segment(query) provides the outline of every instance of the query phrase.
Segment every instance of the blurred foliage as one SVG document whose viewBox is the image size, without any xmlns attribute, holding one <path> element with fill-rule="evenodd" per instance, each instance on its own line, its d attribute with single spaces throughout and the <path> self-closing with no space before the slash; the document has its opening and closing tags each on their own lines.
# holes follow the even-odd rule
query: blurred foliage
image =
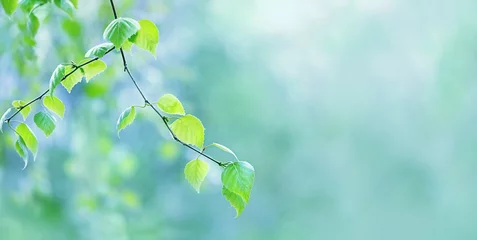
<svg viewBox="0 0 477 240">
<path fill-rule="evenodd" d="M 140 16 L 157 23 L 161 33 L 156 61 L 133 46 L 131 67 L 148 95 L 155 99 L 168 92 L 177 93 L 185 108 L 201 119 L 206 129 L 207 139 L 220 139 L 242 159 L 250 161 L 258 171 L 250 204 L 239 219 L 231 218 L 232 208 L 221 197 L 219 168 L 212 166 L 198 196 L 184 179 L 183 166 L 197 156 L 170 141 L 168 132 L 150 111 L 138 111 L 136 123 L 123 131 L 119 140 L 116 135 L 115 123 L 122 110 L 133 104 L 142 104 L 142 100 L 123 72 L 119 55 L 107 56 L 108 69 L 98 78 L 76 87 L 69 96 L 63 89 L 58 93 L 68 106 L 64 120 L 59 122 L 54 136 L 40 139 L 41 148 L 36 161 L 21 172 L 22 162 L 13 149 L 15 139 L 9 131 L 0 137 L 0 234 L 2 239 L 342 239 L 476 239 L 477 196 L 475 168 L 477 155 L 474 145 L 477 93 L 476 1 L 319 0 L 237 1 L 153 1 L 117 0 L 119 16 Z M 113 18 L 108 1 L 78 0 L 78 9 L 71 16 L 52 3 L 34 10 L 40 24 L 35 38 L 23 34 L 28 25 L 28 13 L 18 10 L 10 17 L 0 12 L 0 109 L 7 109 L 13 100 L 33 98 L 47 86 L 50 75 L 58 63 L 81 59 L 86 49 L 102 42 L 101 32 Z M 233 156 L 213 151 L 223 161 L 232 160 Z"/>
</svg>

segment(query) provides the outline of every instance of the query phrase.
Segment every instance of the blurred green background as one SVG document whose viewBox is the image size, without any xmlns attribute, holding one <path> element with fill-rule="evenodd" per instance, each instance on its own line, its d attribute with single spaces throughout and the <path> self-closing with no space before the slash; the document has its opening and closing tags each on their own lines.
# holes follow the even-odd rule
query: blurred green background
<svg viewBox="0 0 477 240">
<path fill-rule="evenodd" d="M 127 55 L 130 67 L 148 97 L 153 101 L 166 93 L 173 93 L 181 99 L 187 111 L 199 117 L 206 127 L 206 142 L 219 142 L 232 148 L 240 159 L 254 164 L 256 175 L 250 203 L 240 217 L 235 219 L 235 211 L 221 195 L 220 170 L 213 164 L 200 194 L 196 194 L 184 178 L 183 166 L 197 155 L 172 141 L 162 123 L 151 110 L 143 110 L 134 124 L 121 133 L 121 140 L 116 135 L 116 119 L 127 106 L 143 104 L 141 98 L 123 70 L 119 54 L 106 55 L 108 70 L 88 84 L 79 84 L 70 95 L 62 88 L 56 93 L 67 104 L 67 113 L 52 136 L 46 138 L 35 128 L 40 141 L 39 157 L 22 171 L 23 163 L 12 147 L 14 136 L 10 129 L 0 136 L 0 240 L 42 239 L 284 239 L 477 239 L 477 164 L 476 129 L 477 111 L 477 2 L 473 0 L 443 1 L 419 0 L 244 0 L 240 1 L 146 0 L 116 0 L 119 16 L 152 20 L 159 27 L 161 36 L 156 61 L 149 53 L 135 48 Z M 79 9 L 72 18 L 50 3 L 36 10 L 41 26 L 33 44 L 26 40 L 17 23 L 26 20 L 26 15 L 19 10 L 10 18 L 0 11 L 0 108 L 6 110 L 14 99 L 30 100 L 47 88 L 50 75 L 58 63 L 81 60 L 86 50 L 102 41 L 102 31 L 113 18 L 108 1 L 79 0 Z M 217 151 L 210 153 L 223 161 L 231 160 L 227 154 Z M 41 104 L 34 104 L 34 110 L 41 110 Z"/>
</svg>

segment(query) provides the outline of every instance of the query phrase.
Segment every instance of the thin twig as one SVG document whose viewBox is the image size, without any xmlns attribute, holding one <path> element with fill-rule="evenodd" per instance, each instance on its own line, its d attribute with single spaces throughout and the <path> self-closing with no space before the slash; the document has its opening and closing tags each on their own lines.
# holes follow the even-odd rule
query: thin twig
<svg viewBox="0 0 477 240">
<path fill-rule="evenodd" d="M 16 112 L 6 119 L 5 122 L 9 123 L 10 121 L 24 109 L 30 105 L 43 98 L 50 90 L 51 89 L 46 89 L 42 94 L 30 101 L 24 105 L 18 108 Z M 98 60 L 100 59 L 98 57 L 94 57 L 96 58 L 91 59 L 84 63 L 77 66 L 74 66 L 74 69 L 70 72 L 64 76 L 60 82 L 62 82 L 71 75 L 79 69 L 89 64 Z M 108 54 L 109 53 L 113 50 L 114 50 L 114 47 L 113 47 L 106 51 L 104 55 Z M 0 124 L 4 124 L 2 123 L 0 123 Z"/>
<path fill-rule="evenodd" d="M 145 106 L 148 106 L 152 108 L 162 120 L 174 140 L 180 143 L 184 146 L 203 156 L 212 161 L 220 166 L 224 166 L 228 163 L 223 163 L 202 152 L 206 149 L 199 150 L 191 145 L 184 142 L 178 138 L 172 130 L 170 126 L 167 121 L 167 119 L 146 97 L 134 78 L 131 73 L 127 65 L 127 61 L 125 57 L 124 52 L 122 48 L 120 48 L 121 57 L 123 61 L 124 71 L 127 72 L 131 80 L 142 97 L 145 103 Z M 16 112 L 6 119 L 5 122 L 15 131 L 11 126 L 10 123 L 14 117 L 18 115 L 24 109 L 34 103 L 42 99 L 51 89 L 47 89 L 41 94 L 24 105 L 18 108 Z M 96 57 L 82 64 L 78 65 L 73 64 L 74 69 L 70 72 L 64 76 L 60 82 L 62 82 L 71 75 L 79 69 L 87 65 L 100 59 L 99 57 Z M 118 18 L 113 0 L 110 0 L 111 5 L 115 20 Z M 103 54 L 106 55 L 116 48 L 113 47 L 107 51 Z"/>
<path fill-rule="evenodd" d="M 212 161 L 220 166 L 225 166 L 226 164 L 219 161 L 197 149 L 191 145 L 184 142 L 178 138 L 172 130 L 170 126 L 167 121 L 167 118 L 152 104 L 150 102 L 146 97 L 131 73 L 128 67 L 126 58 L 125 56 L 122 48 L 120 48 L 121 56 L 123 61 L 124 71 L 127 72 L 131 80 L 142 97 L 146 105 L 152 108 L 162 120 L 174 140 L 180 143 L 184 146 L 203 156 Z M 113 0 L 110 0 L 111 5 L 114 17 L 116 19 L 118 18 L 115 6 Z"/>
</svg>

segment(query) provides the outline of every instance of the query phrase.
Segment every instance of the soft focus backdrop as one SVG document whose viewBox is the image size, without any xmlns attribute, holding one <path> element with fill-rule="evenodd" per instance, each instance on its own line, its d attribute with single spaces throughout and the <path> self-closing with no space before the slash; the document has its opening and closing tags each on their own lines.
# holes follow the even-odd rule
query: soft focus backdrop
<svg viewBox="0 0 477 240">
<path fill-rule="evenodd" d="M 256 176 L 250 203 L 241 216 L 235 220 L 235 211 L 221 195 L 220 172 L 213 164 L 200 195 L 184 179 L 183 166 L 196 155 L 172 141 L 158 118 L 148 109 L 141 111 L 139 119 L 117 139 L 115 123 L 119 115 L 127 106 L 142 104 L 141 98 L 123 71 L 119 54 L 107 55 L 108 70 L 88 84 L 81 84 L 69 95 L 61 88 L 57 95 L 67 103 L 67 113 L 51 137 L 46 138 L 35 128 L 40 141 L 39 157 L 22 171 L 23 163 L 13 149 L 13 133 L 8 129 L 0 137 L 0 240 L 111 239 L 344 239 L 433 239 L 477 239 L 477 233 L 477 141 L 477 0 L 277 0 L 205 1 L 183 0 L 116 0 L 120 16 L 152 20 L 159 26 L 161 36 L 156 60 L 148 53 L 136 48 L 127 55 L 130 67 L 149 98 L 154 100 L 169 92 L 179 97 L 188 111 L 200 118 L 206 127 L 206 142 L 218 141 L 232 148 L 242 160 L 249 161 L 255 166 Z M 11 19 L 0 11 L 0 108 L 3 113 L 15 99 L 30 100 L 48 87 L 49 77 L 58 63 L 81 59 L 87 49 L 102 42 L 102 31 L 113 18 L 108 1 L 79 0 L 79 8 L 72 19 L 52 5 L 36 10 L 41 22 L 35 48 L 26 44 L 14 21 L 26 17 L 19 12 Z M 210 152 L 222 160 L 231 160 L 226 153 Z"/>
</svg>

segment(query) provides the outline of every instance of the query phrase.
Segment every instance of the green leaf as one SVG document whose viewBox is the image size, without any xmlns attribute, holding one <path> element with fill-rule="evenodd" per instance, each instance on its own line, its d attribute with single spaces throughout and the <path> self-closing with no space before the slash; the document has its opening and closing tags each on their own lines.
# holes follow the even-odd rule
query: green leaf
<svg viewBox="0 0 477 240">
<path fill-rule="evenodd" d="M 181 103 L 174 95 L 170 94 L 166 94 L 160 98 L 158 102 L 158 106 L 162 111 L 166 113 L 171 114 L 185 115 L 185 112 L 183 107 Z"/>
<path fill-rule="evenodd" d="M 29 156 L 27 147 L 25 143 L 25 142 L 21 136 L 19 136 L 19 137 L 15 144 L 15 149 L 16 151 L 23 160 L 24 161 L 24 165 L 23 169 L 25 169 L 28 163 L 28 158 Z"/>
<path fill-rule="evenodd" d="M 56 114 L 63 119 L 65 111 L 65 106 L 62 101 L 58 98 L 54 96 L 50 97 L 48 96 L 43 99 L 43 103 L 45 107 Z"/>
<path fill-rule="evenodd" d="M 0 119 L 0 132 L 4 133 L 3 132 L 3 126 L 5 123 L 5 121 L 7 118 L 12 109 L 13 108 L 9 108 L 2 116 Z"/>
<path fill-rule="evenodd" d="M 185 177 L 198 193 L 200 192 L 200 187 L 205 178 L 207 174 L 209 169 L 209 165 L 204 161 L 197 159 L 191 161 L 185 166 L 184 173 L 185 173 Z"/>
<path fill-rule="evenodd" d="M 223 196 L 228 200 L 232 207 L 234 207 L 236 211 L 236 218 L 240 216 L 246 205 L 242 197 L 232 192 L 223 186 L 222 191 Z"/>
<path fill-rule="evenodd" d="M 21 0 L 19 4 L 21 9 L 25 12 L 30 12 L 33 8 L 36 3 L 36 0 Z"/>
<path fill-rule="evenodd" d="M 36 137 L 29 127 L 25 124 L 23 123 L 21 123 L 17 126 L 16 131 L 23 139 L 27 147 L 33 154 L 35 160 L 38 150 L 38 142 Z"/>
<path fill-rule="evenodd" d="M 65 0 L 54 0 L 55 5 L 59 8 L 63 10 L 65 12 L 70 16 L 73 16 L 75 6 L 69 1 Z"/>
<path fill-rule="evenodd" d="M 200 120 L 192 115 L 188 114 L 188 115 L 182 117 L 173 122 L 170 126 L 173 132 L 176 136 L 178 138 L 182 141 L 187 144 L 191 144 L 196 146 L 199 148 L 203 148 L 205 130 Z"/>
<path fill-rule="evenodd" d="M 29 16 L 27 24 L 27 27 L 32 36 L 35 36 L 37 34 L 40 24 L 40 23 L 37 17 L 32 13 L 30 13 Z"/>
<path fill-rule="evenodd" d="M 127 40 L 123 43 L 122 48 L 123 50 L 127 52 L 130 52 L 132 48 L 133 44 L 133 43 L 128 40 Z"/>
<path fill-rule="evenodd" d="M 34 7 L 42 6 L 43 5 L 49 2 L 51 0 L 23 0 L 19 2 L 21 9 L 26 13 L 30 13 Z"/>
<path fill-rule="evenodd" d="M 139 21 L 140 29 L 136 34 L 131 37 L 131 41 L 136 44 L 139 48 L 143 49 L 152 53 L 155 58 L 156 56 L 156 51 L 159 40 L 159 31 L 155 24 L 152 22 L 148 20 L 141 20 Z"/>
<path fill-rule="evenodd" d="M 65 76 L 65 72 L 66 68 L 64 65 L 61 64 L 57 66 L 57 67 L 51 76 L 49 86 L 50 96 L 53 96 L 54 92 L 54 91 L 59 83 L 60 83 Z"/>
<path fill-rule="evenodd" d="M 48 138 L 49 137 L 56 127 L 56 119 L 50 114 L 46 112 L 38 112 L 34 117 L 34 121 L 38 128 L 42 130 Z"/>
<path fill-rule="evenodd" d="M 70 0 L 74 7 L 74 8 L 78 9 L 78 0 Z"/>
<path fill-rule="evenodd" d="M 80 22 L 74 19 L 69 18 L 65 18 L 62 23 L 62 27 L 63 31 L 67 33 L 72 39 L 78 39 L 76 38 L 82 36 L 82 26 Z"/>
<path fill-rule="evenodd" d="M 138 31 L 141 27 L 137 21 L 133 19 L 129 18 L 119 18 L 114 20 L 108 25 L 103 34 L 103 38 L 113 43 L 116 48 L 121 48 L 124 42 Z"/>
<path fill-rule="evenodd" d="M 117 127 L 118 137 L 120 132 L 120 131 L 127 127 L 128 125 L 132 124 L 135 118 L 136 114 L 135 107 L 129 107 L 121 114 L 117 122 Z"/>
<path fill-rule="evenodd" d="M 29 36 L 25 34 L 23 39 L 25 44 L 32 47 L 36 46 L 36 42 L 34 38 L 35 37 Z M 36 57 L 35 53 L 31 50 L 32 51 L 25 51 L 25 55 L 24 57 L 31 60 L 31 59 L 35 59 Z M 33 49 L 34 48 L 29 48 L 32 49 Z"/>
<path fill-rule="evenodd" d="M 99 74 L 103 72 L 107 67 L 106 63 L 100 60 L 96 60 L 96 61 L 90 63 L 82 67 L 83 71 L 84 70 L 86 82 L 88 82 L 94 77 Z"/>
<path fill-rule="evenodd" d="M 213 143 L 208 146 L 209 147 L 216 147 L 228 153 L 232 154 L 235 158 L 236 159 L 238 160 L 238 158 L 232 150 L 225 146 L 217 143 Z"/>
<path fill-rule="evenodd" d="M 230 191 L 242 197 L 245 203 L 249 203 L 250 194 L 253 184 L 255 175 L 253 166 L 247 162 L 243 161 L 237 161 L 239 162 L 234 162 L 228 165 L 227 166 L 222 173 L 222 177 L 221 175 L 223 185 Z"/>
<path fill-rule="evenodd" d="M 12 102 L 12 106 L 19 110 L 28 103 L 24 102 L 26 101 L 18 100 L 16 100 Z M 31 111 L 31 106 L 25 106 L 20 113 L 22 114 L 24 121 L 28 117 Z"/>
<path fill-rule="evenodd" d="M 67 65 L 65 69 L 66 75 L 67 76 L 61 83 L 70 94 L 75 85 L 81 82 L 83 77 L 83 73 L 78 69 L 71 65 Z"/>
<path fill-rule="evenodd" d="M 1 0 L 1 3 L 7 15 L 11 16 L 14 12 L 16 9 L 18 5 L 18 0 Z"/>
<path fill-rule="evenodd" d="M 114 47 L 114 44 L 107 42 L 109 43 L 103 43 L 96 46 L 87 51 L 87 52 L 85 55 L 85 57 L 90 58 L 96 57 L 101 58 L 105 55 L 107 51 Z"/>
</svg>

